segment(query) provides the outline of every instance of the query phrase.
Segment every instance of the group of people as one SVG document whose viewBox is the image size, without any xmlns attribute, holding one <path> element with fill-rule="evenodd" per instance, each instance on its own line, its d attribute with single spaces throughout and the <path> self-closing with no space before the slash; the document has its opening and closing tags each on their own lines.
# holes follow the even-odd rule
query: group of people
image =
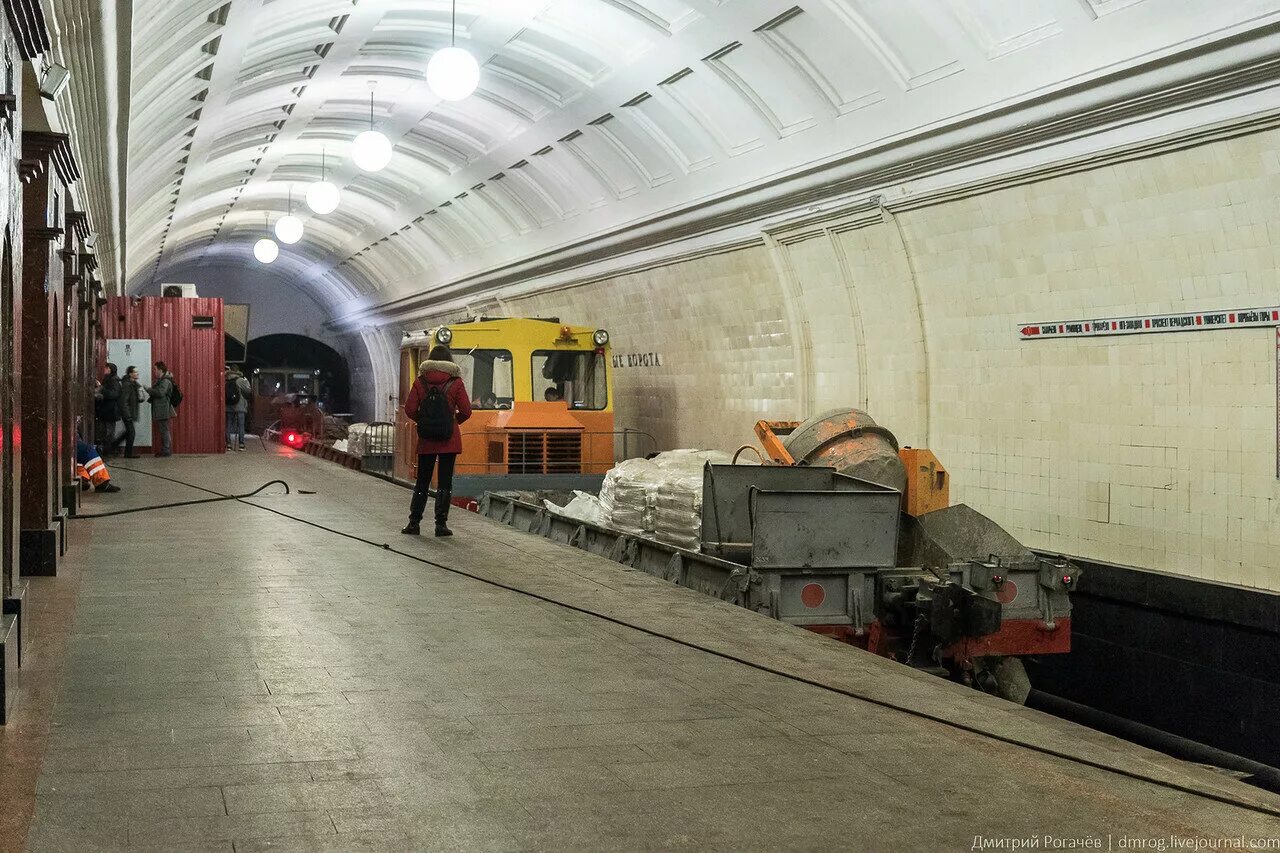
<svg viewBox="0 0 1280 853">
<path fill-rule="evenodd" d="M 434 512 L 435 536 L 444 537 L 453 535 L 447 524 L 451 503 L 453 475 L 457 456 L 462 451 L 460 425 L 472 415 L 471 399 L 448 347 L 435 346 L 420 366 L 419 376 L 406 400 L 404 411 L 418 426 L 418 472 L 408 522 L 402 533 L 418 536 L 430 493 L 432 477 L 438 473 Z M 155 362 L 157 381 L 144 389 L 135 366 L 129 366 L 121 378 L 116 365 L 109 363 L 95 393 L 96 448 L 82 440 L 77 442 L 77 462 L 86 486 L 102 491 L 120 491 L 110 480 L 102 456 L 112 457 L 123 445 L 125 458 L 137 458 L 134 448 L 141 404 L 149 401 L 160 441 L 160 456 L 172 454 L 171 421 L 176 413 L 176 383 L 165 362 Z M 251 387 L 244 375 L 232 365 L 226 366 L 226 409 L 227 449 L 245 450 L 245 423 Z M 117 436 L 117 427 L 123 421 L 123 431 Z"/>
<path fill-rule="evenodd" d="M 159 457 L 172 456 L 172 423 L 182 396 L 165 361 L 157 361 L 154 366 L 157 379 L 150 387 L 143 387 L 136 366 L 130 365 L 121 377 L 116 364 L 108 362 L 104 376 L 95 383 L 95 419 L 93 444 L 83 440 L 78 422 L 76 448 L 77 474 L 85 489 L 92 488 L 100 492 L 117 492 L 121 489 L 112 483 L 104 459 L 117 455 L 123 446 L 125 459 L 139 458 L 135 446 L 142 403 L 149 403 L 159 445 Z M 238 450 L 245 450 L 245 432 L 250 386 L 243 374 L 234 365 L 227 365 L 226 431 L 228 451 L 238 441 Z"/>
<path fill-rule="evenodd" d="M 181 397 L 174 377 L 165 362 L 159 361 L 154 364 L 157 379 L 150 387 L 144 387 L 135 366 L 129 366 L 122 377 L 114 363 L 107 363 L 105 375 L 97 382 L 95 390 L 95 426 L 94 445 L 101 456 L 109 458 L 124 448 L 124 458 L 135 458 L 136 424 L 140 420 L 142 403 L 149 402 L 159 444 L 159 456 L 172 456 L 172 425 Z M 246 424 L 251 386 L 244 374 L 234 365 L 226 365 L 226 426 L 227 450 L 245 450 Z"/>
<path fill-rule="evenodd" d="M 136 366 L 129 366 L 122 378 L 115 363 L 107 363 L 105 376 L 97 383 L 95 391 L 95 445 L 100 455 L 110 458 L 124 446 L 124 458 L 137 458 L 134 448 L 136 437 L 136 424 L 140 418 L 142 402 L 150 402 L 152 418 L 156 424 L 161 456 L 172 456 L 171 419 L 176 415 L 175 382 L 165 362 L 155 362 L 157 379 L 153 385 L 143 388 Z"/>
<path fill-rule="evenodd" d="M 142 402 L 150 402 L 161 443 L 161 456 L 172 455 L 170 424 L 176 405 L 176 383 L 164 362 L 155 362 L 157 381 L 151 387 L 143 387 L 137 368 L 131 364 L 121 377 L 115 364 L 107 362 L 105 376 L 95 382 L 94 440 L 92 444 L 83 438 L 79 419 L 77 419 L 75 456 L 77 477 L 86 491 L 91 488 L 98 492 L 120 492 L 120 487 L 112 483 L 104 458 L 114 456 L 123 448 L 125 459 L 139 458 L 135 451 L 136 425 L 140 418 Z"/>
</svg>

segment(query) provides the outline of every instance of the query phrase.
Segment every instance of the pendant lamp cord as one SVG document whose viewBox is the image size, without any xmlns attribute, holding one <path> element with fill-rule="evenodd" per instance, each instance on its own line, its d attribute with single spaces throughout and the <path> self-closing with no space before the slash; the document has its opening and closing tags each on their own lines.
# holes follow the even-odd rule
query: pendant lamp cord
<svg viewBox="0 0 1280 853">
<path fill-rule="evenodd" d="M 456 46 L 456 0 L 453 0 L 452 5 L 451 28 L 451 46 Z"/>
</svg>

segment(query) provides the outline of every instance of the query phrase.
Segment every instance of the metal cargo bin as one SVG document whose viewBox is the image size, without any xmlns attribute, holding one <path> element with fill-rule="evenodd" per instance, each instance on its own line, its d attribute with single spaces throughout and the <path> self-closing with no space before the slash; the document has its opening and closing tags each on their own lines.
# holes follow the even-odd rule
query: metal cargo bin
<svg viewBox="0 0 1280 853">
<path fill-rule="evenodd" d="M 858 634 L 874 617 L 875 576 L 878 569 L 895 566 L 901 493 L 893 489 L 845 475 L 825 467 L 708 465 L 704 469 L 702 552 L 751 566 L 753 582 L 748 605 L 792 624 L 814 626 L 851 626 Z"/>
<path fill-rule="evenodd" d="M 701 527 L 702 551 L 759 568 L 873 568 L 895 566 L 899 520 L 900 493 L 894 489 L 842 474 L 825 467 L 742 466 L 709 464 L 705 467 Z"/>
</svg>

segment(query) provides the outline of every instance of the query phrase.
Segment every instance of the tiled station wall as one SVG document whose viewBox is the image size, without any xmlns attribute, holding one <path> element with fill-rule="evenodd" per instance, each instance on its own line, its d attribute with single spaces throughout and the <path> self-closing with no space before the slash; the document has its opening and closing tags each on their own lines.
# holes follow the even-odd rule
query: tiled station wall
<svg viewBox="0 0 1280 853">
<path fill-rule="evenodd" d="M 642 430 L 654 436 L 659 448 L 699 447 L 732 449 L 754 439 L 753 424 L 759 419 L 791 417 L 797 406 L 794 346 L 785 320 L 785 295 L 779 290 L 768 251 L 762 247 L 703 258 L 558 292 L 542 294 L 510 303 L 507 310 L 520 316 L 559 316 L 566 322 L 600 326 L 610 331 L 614 353 L 624 359 L 654 354 L 661 358 L 661 367 L 619 367 L 615 372 L 617 426 Z"/>
<path fill-rule="evenodd" d="M 661 446 L 735 447 L 751 440 L 754 420 L 798 418 L 834 406 L 863 405 L 906 444 L 931 446 L 953 474 L 953 496 L 992 516 L 1030 546 L 1258 588 L 1280 590 L 1280 490 L 1276 478 L 1276 337 L 1271 329 L 1180 333 L 1112 339 L 1021 342 L 1014 331 L 1026 321 L 1178 310 L 1254 307 L 1280 303 L 1280 131 L 1268 131 L 884 216 L 829 223 L 802 233 L 769 235 L 766 244 L 512 301 L 508 310 L 607 327 L 619 355 L 658 353 L 662 366 L 622 367 L 615 372 L 620 424 L 654 433 Z"/>
</svg>

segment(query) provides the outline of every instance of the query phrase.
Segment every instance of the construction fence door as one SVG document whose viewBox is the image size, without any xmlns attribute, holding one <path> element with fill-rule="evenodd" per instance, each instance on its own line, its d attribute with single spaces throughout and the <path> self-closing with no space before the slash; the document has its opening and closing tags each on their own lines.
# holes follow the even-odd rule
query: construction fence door
<svg viewBox="0 0 1280 853">
<path fill-rule="evenodd" d="M 135 367 L 139 374 L 139 382 L 144 390 L 151 386 L 153 369 L 152 354 L 152 342 L 148 339 L 108 339 L 107 344 L 107 360 L 116 365 L 122 379 L 130 366 Z M 136 425 L 135 447 L 141 448 L 151 447 L 153 426 L 150 404 L 144 402 L 139 408 L 139 419 Z"/>
</svg>

